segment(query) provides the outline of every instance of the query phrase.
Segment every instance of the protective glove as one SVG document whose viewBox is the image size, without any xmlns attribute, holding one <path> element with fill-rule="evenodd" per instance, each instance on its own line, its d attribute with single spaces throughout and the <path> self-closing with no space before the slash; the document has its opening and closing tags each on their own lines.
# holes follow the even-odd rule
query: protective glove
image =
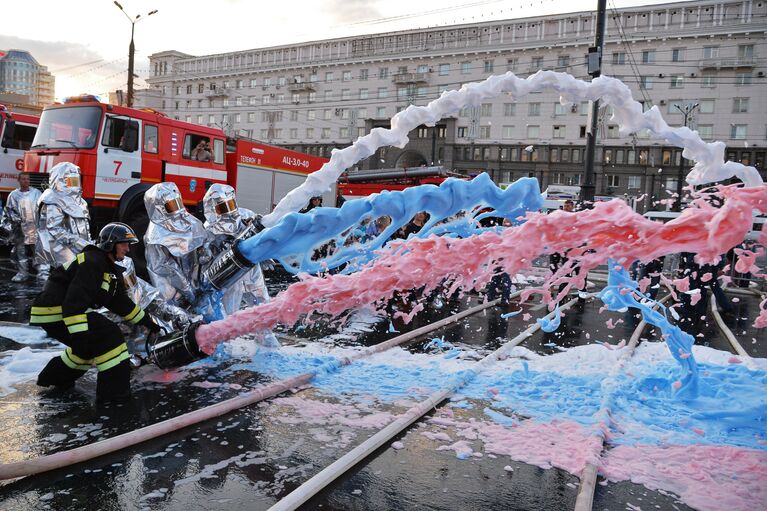
<svg viewBox="0 0 767 511">
<path fill-rule="evenodd" d="M 145 313 L 144 317 L 140 320 L 139 324 L 143 326 L 153 333 L 160 333 L 162 330 L 160 326 L 154 321 L 150 315 Z"/>
</svg>

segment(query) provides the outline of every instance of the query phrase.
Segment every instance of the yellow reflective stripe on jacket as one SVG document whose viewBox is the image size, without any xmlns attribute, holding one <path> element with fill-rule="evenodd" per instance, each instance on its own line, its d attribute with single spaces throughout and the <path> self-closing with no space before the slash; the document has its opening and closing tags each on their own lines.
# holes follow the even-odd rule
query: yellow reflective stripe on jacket
<svg viewBox="0 0 767 511">
<path fill-rule="evenodd" d="M 75 258 L 71 259 L 63 264 L 63 268 L 66 270 L 70 267 L 73 262 L 77 261 L 78 265 L 83 263 L 85 259 L 85 254 L 83 253 L 79 253 Z"/>
<path fill-rule="evenodd" d="M 110 288 L 110 284 L 112 279 L 111 274 L 107 273 L 104 273 L 103 281 L 101 286 L 101 290 L 102 289 L 108 292 Z"/>
<path fill-rule="evenodd" d="M 91 366 L 92 361 L 83 359 L 73 354 L 71 348 L 66 348 L 64 352 L 62 352 L 61 357 L 62 361 L 69 367 L 72 369 L 78 370 L 87 371 Z"/>
<path fill-rule="evenodd" d="M 105 371 L 117 365 L 121 362 L 130 358 L 130 354 L 126 343 L 122 343 L 122 344 L 106 353 L 94 358 L 93 361 L 96 365 L 99 371 Z"/>
<path fill-rule="evenodd" d="M 39 307 L 33 306 L 31 309 L 30 324 L 42 324 L 56 322 L 62 320 L 62 306 L 44 307 Z"/>
<path fill-rule="evenodd" d="M 137 305 L 136 305 L 132 311 L 128 315 L 124 316 L 125 320 L 133 324 L 137 324 L 143 319 L 145 314 L 143 310 Z"/>
<path fill-rule="evenodd" d="M 71 316 L 65 317 L 64 316 L 63 320 L 68 329 L 69 333 L 72 334 L 87 331 L 88 329 L 88 325 L 87 314 L 79 314 Z"/>
</svg>

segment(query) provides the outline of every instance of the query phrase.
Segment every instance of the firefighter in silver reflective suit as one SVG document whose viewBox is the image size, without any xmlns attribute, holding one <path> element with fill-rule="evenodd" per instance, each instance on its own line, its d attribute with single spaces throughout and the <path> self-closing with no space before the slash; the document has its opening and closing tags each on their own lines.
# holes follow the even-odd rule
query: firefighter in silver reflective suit
<svg viewBox="0 0 767 511">
<path fill-rule="evenodd" d="M 206 220 L 204 227 L 208 231 L 213 258 L 227 250 L 238 236 L 245 230 L 252 221 L 257 220 L 256 214 L 249 209 L 237 207 L 234 189 L 228 185 L 215 183 L 209 188 L 203 199 L 204 216 Z M 240 309 L 243 298 L 250 304 L 260 303 L 269 299 L 260 265 L 255 265 L 237 284 L 230 287 L 225 293 L 223 299 L 223 309 L 226 315 L 230 315 Z"/>
<path fill-rule="evenodd" d="M 204 216 L 206 220 L 204 225 L 209 234 L 210 243 L 213 259 L 228 249 L 238 236 L 244 232 L 252 222 L 259 222 L 259 216 L 249 209 L 237 207 L 235 191 L 230 185 L 215 183 L 209 188 L 203 199 Z M 224 291 L 221 301 L 221 311 L 226 317 L 241 309 L 243 299 L 248 306 L 270 301 L 260 264 L 256 264 L 243 278 Z M 269 331 L 261 332 L 267 345 L 279 345 L 273 333 Z"/>
<path fill-rule="evenodd" d="M 12 245 L 11 256 L 17 262 L 18 272 L 11 280 L 15 282 L 20 282 L 37 273 L 35 265 L 35 246 L 37 242 L 37 203 L 42 193 L 37 189 L 30 187 L 30 178 L 28 173 L 22 171 L 18 177 L 20 186 L 9 194 L 3 214 L 0 228 L 7 237 L 8 244 Z"/>
<path fill-rule="evenodd" d="M 192 321 L 188 313 L 183 309 L 167 303 L 158 289 L 136 275 L 135 266 L 132 259 L 126 255 L 123 260 L 115 262 L 124 268 L 123 279 L 127 293 L 131 300 L 152 316 L 156 323 L 167 332 L 183 329 L 187 325 Z"/>
<path fill-rule="evenodd" d="M 81 179 L 79 167 L 69 162 L 62 162 L 51 168 L 49 176 L 49 188 L 44 191 L 38 201 L 36 260 L 40 265 L 39 269 L 41 276 L 47 277 L 48 267 L 58 267 L 71 260 L 91 243 L 88 206 L 82 197 Z"/>
<path fill-rule="evenodd" d="M 164 183 L 155 184 L 145 193 L 144 200 L 150 222 L 144 238 L 147 267 L 152 283 L 168 303 L 185 307 L 195 303 L 200 283 L 201 267 L 210 261 L 210 251 L 207 247 L 208 236 L 202 222 L 186 211 L 179 191 L 175 183 Z"/>
</svg>

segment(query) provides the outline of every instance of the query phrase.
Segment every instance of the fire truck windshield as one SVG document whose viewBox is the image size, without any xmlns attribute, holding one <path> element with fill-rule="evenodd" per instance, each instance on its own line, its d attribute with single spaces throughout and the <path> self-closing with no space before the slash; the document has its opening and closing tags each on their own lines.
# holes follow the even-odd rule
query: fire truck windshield
<svg viewBox="0 0 767 511">
<path fill-rule="evenodd" d="M 57 108 L 44 110 L 40 119 L 40 123 L 32 145 L 31 149 L 56 148 L 91 148 L 95 146 L 102 113 L 102 108 L 95 106 L 83 106 L 79 107 Z"/>
</svg>

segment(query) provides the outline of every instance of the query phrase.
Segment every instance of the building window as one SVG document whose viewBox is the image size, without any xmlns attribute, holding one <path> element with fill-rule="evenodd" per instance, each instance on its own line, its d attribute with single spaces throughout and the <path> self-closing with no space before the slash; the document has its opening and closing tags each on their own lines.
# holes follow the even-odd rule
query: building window
<svg viewBox="0 0 767 511">
<path fill-rule="evenodd" d="M 321 133 L 321 139 L 329 139 L 330 137 L 330 128 L 322 128 Z"/>
<path fill-rule="evenodd" d="M 461 74 L 466 75 L 471 73 L 471 62 L 466 61 L 461 63 Z"/>
<path fill-rule="evenodd" d="M 486 73 L 492 73 L 494 68 L 494 64 L 493 60 L 485 60 L 483 64 L 484 64 L 483 71 Z"/>
<path fill-rule="evenodd" d="M 316 119 L 316 111 L 314 110 L 308 110 L 307 113 L 307 120 L 311 120 L 312 121 Z"/>
<path fill-rule="evenodd" d="M 262 103 L 263 105 L 270 104 L 271 100 L 271 96 L 268 94 L 266 94 L 262 96 Z"/>
<path fill-rule="evenodd" d="M 347 127 L 340 127 L 339 130 L 339 137 L 342 138 L 348 138 L 349 134 L 349 128 Z"/>
<path fill-rule="evenodd" d="M 683 75 L 672 75 L 671 78 L 670 84 L 670 88 L 683 88 L 684 82 L 683 84 L 684 79 Z"/>
<path fill-rule="evenodd" d="M 543 57 L 541 57 L 535 56 L 537 57 L 532 57 L 531 62 L 531 71 L 535 71 L 539 70 L 543 68 Z"/>
<path fill-rule="evenodd" d="M 613 160 L 613 150 L 611 149 L 604 149 L 603 156 L 603 163 L 607 164 L 611 164 L 614 163 Z"/>
<path fill-rule="evenodd" d="M 387 98 L 388 96 L 388 89 L 385 87 L 379 87 L 378 90 L 378 98 Z"/>
<path fill-rule="evenodd" d="M 450 68 L 450 64 L 439 64 L 438 71 L 439 76 L 446 76 L 449 74 Z"/>
<path fill-rule="evenodd" d="M 697 130 L 699 135 L 701 139 L 708 140 L 713 139 L 713 125 L 698 125 Z"/>
<path fill-rule="evenodd" d="M 716 86 L 716 75 L 714 74 L 709 73 L 707 74 L 703 74 L 701 78 L 701 87 L 710 88 L 712 88 Z"/>
<path fill-rule="evenodd" d="M 743 124 L 737 124 L 735 125 L 731 125 L 730 138 L 738 140 L 746 138 L 747 134 L 747 125 Z"/>
<path fill-rule="evenodd" d="M 579 138 L 586 138 L 587 131 L 587 127 L 585 125 L 581 125 L 580 127 L 579 125 Z"/>
<path fill-rule="evenodd" d="M 513 58 L 511 59 L 507 59 L 506 70 L 507 71 L 516 71 L 518 60 L 517 58 Z"/>
<path fill-rule="evenodd" d="M 359 98 L 360 100 L 364 100 L 368 99 L 368 89 L 366 88 L 359 90 Z"/>
<path fill-rule="evenodd" d="M 377 107 L 376 112 L 376 117 L 380 119 L 385 118 L 386 118 L 386 108 L 384 107 Z"/>
<path fill-rule="evenodd" d="M 325 82 L 328 83 L 332 82 L 333 80 L 333 72 L 326 72 L 325 75 Z"/>
<path fill-rule="evenodd" d="M 362 81 L 367 81 L 368 79 L 368 69 L 361 69 L 359 73 L 359 80 Z"/>
<path fill-rule="evenodd" d="M 235 123 L 240 123 L 241 121 L 241 115 L 240 113 L 236 113 L 235 116 L 235 120 L 234 118 Z"/>
<path fill-rule="evenodd" d="M 254 88 L 257 87 L 257 79 L 250 79 L 249 86 L 250 84 L 250 88 Z"/>
<path fill-rule="evenodd" d="M 684 48 L 674 48 L 676 49 L 672 49 L 672 62 L 680 62 L 684 61 Z"/>
<path fill-rule="evenodd" d="M 656 54 L 655 50 L 646 50 L 642 52 L 642 63 L 645 64 L 652 64 L 655 62 L 655 58 Z"/>
<path fill-rule="evenodd" d="M 271 78 L 269 77 L 265 77 L 263 80 L 263 87 L 269 87 L 271 84 Z"/>
<path fill-rule="evenodd" d="M 749 98 L 733 98 L 733 113 L 747 113 L 749 105 Z"/>
<path fill-rule="evenodd" d="M 564 184 L 565 182 L 565 174 L 560 172 L 556 172 L 552 174 L 552 184 Z"/>
<path fill-rule="evenodd" d="M 298 120 L 298 111 L 296 110 L 292 110 L 290 113 L 290 120 L 294 122 L 297 122 Z"/>
<path fill-rule="evenodd" d="M 427 128 L 421 127 L 416 129 L 416 138 L 424 139 L 429 138 L 429 129 Z"/>
<path fill-rule="evenodd" d="M 540 134 L 540 126 L 536 125 L 528 125 L 527 128 L 527 138 L 534 139 L 535 139 L 539 138 Z"/>
<path fill-rule="evenodd" d="M 333 91 L 331 90 L 325 90 L 324 93 L 324 100 L 325 102 L 329 102 L 333 100 Z"/>
<path fill-rule="evenodd" d="M 608 125 L 607 128 L 607 138 L 619 138 L 619 130 L 617 125 Z"/>
<path fill-rule="evenodd" d="M 566 126 L 564 125 L 554 125 L 553 128 L 553 138 L 556 139 L 564 139 L 566 136 Z"/>
<path fill-rule="evenodd" d="M 306 139 L 308 140 L 314 138 L 314 128 L 306 128 Z"/>
<path fill-rule="evenodd" d="M 752 84 L 752 75 L 750 71 L 748 72 L 740 72 L 736 73 L 735 86 L 744 86 Z"/>
<path fill-rule="evenodd" d="M 704 99 L 699 101 L 699 109 L 701 113 L 714 113 L 714 108 L 715 100 L 711 99 Z"/>
<path fill-rule="evenodd" d="M 746 45 L 738 45 L 738 59 L 743 60 L 748 60 L 753 59 L 754 53 L 754 44 L 748 44 Z"/>
<path fill-rule="evenodd" d="M 346 82 L 347 81 L 351 81 L 352 77 L 351 75 L 351 71 L 343 71 L 342 74 L 342 81 Z"/>
<path fill-rule="evenodd" d="M 277 94 L 277 103 L 279 104 L 283 104 L 285 101 L 285 95 L 281 93 L 282 94 Z"/>
<path fill-rule="evenodd" d="M 311 103 L 315 102 L 316 100 L 316 92 L 312 91 L 313 92 L 309 92 L 308 98 L 308 102 Z"/>
<path fill-rule="evenodd" d="M 502 138 L 506 139 L 510 139 L 513 138 L 513 132 L 514 126 L 503 126 L 502 129 Z"/>
<path fill-rule="evenodd" d="M 641 176 L 631 175 L 629 177 L 628 175 L 628 180 L 627 185 L 628 189 L 640 189 L 641 187 L 641 180 L 642 180 Z"/>
<path fill-rule="evenodd" d="M 464 127 L 462 126 L 457 128 L 457 137 L 460 138 L 466 138 L 468 134 L 468 127 Z"/>
<path fill-rule="evenodd" d="M 531 116 L 540 116 L 540 103 L 529 103 L 528 106 L 528 115 Z"/>
<path fill-rule="evenodd" d="M 379 72 L 378 75 L 379 79 L 384 79 L 388 78 L 388 67 L 381 67 L 383 68 L 379 68 Z"/>
<path fill-rule="evenodd" d="M 619 187 L 619 181 L 620 183 L 619 175 L 611 174 L 613 175 L 608 175 L 606 176 L 607 180 L 607 186 L 613 188 Z"/>
<path fill-rule="evenodd" d="M 705 59 L 709 59 L 718 58 L 719 56 L 719 46 L 704 46 L 703 49 L 703 58 Z"/>
<path fill-rule="evenodd" d="M 557 66 L 561 68 L 570 66 L 570 57 L 567 55 L 559 55 L 557 59 Z"/>
<path fill-rule="evenodd" d="M 640 165 L 646 165 L 648 164 L 648 160 L 649 152 L 647 149 L 640 149 L 639 152 L 639 157 L 638 161 Z"/>
<path fill-rule="evenodd" d="M 625 59 L 626 55 L 625 52 L 614 52 L 612 55 L 612 64 L 615 65 L 621 65 L 625 64 Z"/>
<path fill-rule="evenodd" d="M 323 112 L 323 120 L 329 120 L 331 119 L 332 111 L 329 109 L 324 109 Z"/>
<path fill-rule="evenodd" d="M 482 103 L 481 106 L 481 111 L 480 115 L 486 117 L 492 116 L 492 103 Z"/>
<path fill-rule="evenodd" d="M 480 126 L 479 129 L 479 138 L 486 139 L 490 138 L 490 133 L 491 127 L 489 126 Z"/>
<path fill-rule="evenodd" d="M 516 105 L 515 103 L 504 103 L 504 116 L 508 117 L 513 116 L 515 115 Z"/>
<path fill-rule="evenodd" d="M 640 79 L 640 84 L 642 88 L 647 89 L 652 89 L 653 87 L 653 81 L 652 77 L 648 76 L 642 76 Z"/>
</svg>

